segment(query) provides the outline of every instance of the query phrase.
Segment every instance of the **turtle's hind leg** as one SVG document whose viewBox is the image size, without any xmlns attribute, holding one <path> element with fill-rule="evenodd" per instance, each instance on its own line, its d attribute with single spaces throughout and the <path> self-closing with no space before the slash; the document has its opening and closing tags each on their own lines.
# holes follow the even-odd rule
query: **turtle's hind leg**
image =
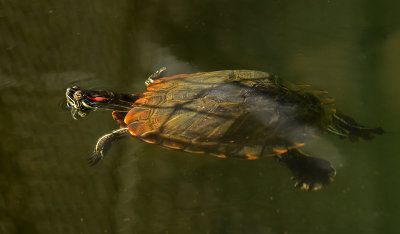
<svg viewBox="0 0 400 234">
<path fill-rule="evenodd" d="M 332 181 L 335 176 L 336 172 L 331 166 L 330 162 L 324 159 L 316 158 L 311 157 L 296 149 L 291 149 L 285 153 L 278 156 L 279 160 L 286 164 L 288 168 L 292 171 L 295 181 L 296 179 L 295 187 L 304 190 L 317 190 L 321 189 L 325 186 Z"/>
<path fill-rule="evenodd" d="M 373 139 L 376 135 L 380 135 L 383 133 L 383 129 L 381 127 L 371 128 L 366 127 L 359 124 L 353 119 L 350 117 L 340 113 L 335 113 L 333 116 L 333 120 L 331 125 L 326 129 L 331 133 L 340 137 L 349 139 L 352 141 L 357 141 L 361 139 L 368 140 Z"/>
<path fill-rule="evenodd" d="M 99 161 L 103 159 L 111 145 L 112 142 L 126 136 L 130 135 L 128 128 L 123 128 L 112 131 L 111 133 L 105 135 L 100 138 L 99 139 L 97 143 L 94 151 L 89 159 L 89 164 L 92 166 L 99 162 Z"/>
</svg>

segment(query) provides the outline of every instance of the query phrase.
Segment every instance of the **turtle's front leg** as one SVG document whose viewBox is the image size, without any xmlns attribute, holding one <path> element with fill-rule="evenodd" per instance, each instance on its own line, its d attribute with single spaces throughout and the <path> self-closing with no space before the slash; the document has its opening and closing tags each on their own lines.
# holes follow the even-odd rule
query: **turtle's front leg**
<svg viewBox="0 0 400 234">
<path fill-rule="evenodd" d="M 128 128 L 122 128 L 113 131 L 110 133 L 105 135 L 100 138 L 99 139 L 97 143 L 94 151 L 92 155 L 89 159 L 89 164 L 92 166 L 99 162 L 101 160 L 102 160 L 105 155 L 110 147 L 112 142 L 126 136 L 130 136 L 130 134 Z"/>
<path fill-rule="evenodd" d="M 163 67 L 161 68 L 151 75 L 149 76 L 145 82 L 146 86 L 147 86 L 153 83 L 156 79 L 160 78 L 167 69 L 166 67 Z"/>
</svg>

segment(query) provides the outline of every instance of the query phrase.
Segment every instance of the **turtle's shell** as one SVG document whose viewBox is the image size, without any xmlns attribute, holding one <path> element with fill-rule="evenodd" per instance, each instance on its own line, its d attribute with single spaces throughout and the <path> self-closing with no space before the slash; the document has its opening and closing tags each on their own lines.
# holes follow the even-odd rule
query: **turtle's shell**
<svg viewBox="0 0 400 234">
<path fill-rule="evenodd" d="M 307 141 L 315 137 L 328 126 L 335 111 L 333 100 L 327 97 L 323 91 L 312 90 L 307 86 L 294 85 L 275 76 L 264 72 L 244 70 L 228 70 L 222 71 L 178 75 L 171 77 L 159 78 L 147 87 L 147 91 L 140 96 L 123 120 L 132 135 L 146 142 L 160 145 L 167 148 L 176 149 L 196 153 L 208 153 L 223 157 L 235 157 L 251 159 L 255 159 L 261 156 L 271 156 L 284 153 L 289 149 L 302 146 Z M 113 115 L 118 120 L 118 112 Z"/>
</svg>

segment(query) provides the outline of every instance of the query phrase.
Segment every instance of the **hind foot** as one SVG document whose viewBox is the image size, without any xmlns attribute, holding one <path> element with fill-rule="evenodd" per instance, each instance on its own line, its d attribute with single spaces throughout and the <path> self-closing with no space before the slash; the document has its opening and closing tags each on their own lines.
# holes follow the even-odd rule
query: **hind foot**
<svg viewBox="0 0 400 234">
<path fill-rule="evenodd" d="M 336 174 L 335 170 L 331 166 L 330 162 L 323 159 L 310 157 L 299 151 L 294 149 L 292 149 L 284 154 L 279 156 L 280 160 L 285 163 L 292 172 L 293 178 L 296 182 L 294 186 L 299 189 L 303 190 L 314 191 L 319 190 L 323 188 L 328 184 L 333 181 Z"/>
</svg>

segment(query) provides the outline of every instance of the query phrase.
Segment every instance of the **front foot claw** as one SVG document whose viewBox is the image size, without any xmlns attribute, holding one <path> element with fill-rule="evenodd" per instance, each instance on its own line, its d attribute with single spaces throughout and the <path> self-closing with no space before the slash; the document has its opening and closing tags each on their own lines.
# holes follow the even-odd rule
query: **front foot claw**
<svg viewBox="0 0 400 234">
<path fill-rule="evenodd" d="M 91 166 L 93 166 L 103 159 L 103 157 L 104 157 L 102 152 L 94 151 L 92 155 L 88 158 L 89 164 Z"/>
<path fill-rule="evenodd" d="M 103 159 L 111 145 L 112 142 L 122 137 L 130 136 L 129 129 L 127 128 L 123 128 L 112 131 L 111 133 L 105 135 L 100 138 L 99 139 L 94 150 L 94 151 L 91 156 L 88 160 L 90 165 L 93 166 Z"/>
<path fill-rule="evenodd" d="M 154 80 L 158 79 L 159 78 L 164 74 L 167 69 L 166 67 L 163 67 L 161 68 L 147 78 L 146 82 L 145 80 L 145 85 L 148 86 L 154 82 Z"/>
</svg>

